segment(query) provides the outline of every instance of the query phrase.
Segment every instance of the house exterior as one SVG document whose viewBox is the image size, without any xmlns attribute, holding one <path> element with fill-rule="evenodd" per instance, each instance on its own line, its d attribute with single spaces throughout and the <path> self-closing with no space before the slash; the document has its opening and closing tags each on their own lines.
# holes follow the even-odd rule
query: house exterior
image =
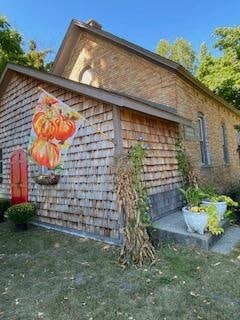
<svg viewBox="0 0 240 320">
<path fill-rule="evenodd" d="M 12 64 L 8 64 L 2 76 L 0 87 L 0 186 L 10 197 L 15 192 L 22 192 L 23 199 L 39 203 L 38 220 L 42 225 L 77 232 L 81 235 L 116 243 L 121 242 L 120 229 L 124 218 L 117 207 L 111 165 L 115 156 L 128 150 L 135 142 L 144 141 L 148 149 L 145 161 L 143 178 L 152 202 L 152 217 L 156 219 L 172 212 L 181 206 L 181 198 L 178 190 L 182 182 L 176 157 L 176 141 L 182 132 L 185 146 L 192 165 L 204 182 L 217 184 L 221 189 L 239 181 L 240 175 L 240 159 L 237 151 L 239 138 L 234 126 L 240 122 L 240 112 L 228 104 L 205 87 L 181 66 L 102 30 L 101 26 L 94 19 L 84 23 L 73 20 L 70 25 L 56 58 L 51 72 L 47 73 Z M 69 150 L 63 171 L 58 184 L 49 186 L 36 184 L 34 178 L 38 170 L 37 166 L 24 160 L 24 153 L 27 149 L 34 107 L 38 100 L 39 86 L 82 114 L 87 120 L 77 133 Z M 105 139 L 88 124 L 95 126 L 110 139 Z M 20 180 L 24 175 L 24 169 L 27 173 L 24 182 Z"/>
</svg>

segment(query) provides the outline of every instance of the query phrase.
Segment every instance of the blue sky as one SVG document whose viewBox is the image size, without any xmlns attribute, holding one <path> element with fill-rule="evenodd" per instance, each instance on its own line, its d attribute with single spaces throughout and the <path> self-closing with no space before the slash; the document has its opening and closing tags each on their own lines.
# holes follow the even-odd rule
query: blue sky
<svg viewBox="0 0 240 320">
<path fill-rule="evenodd" d="M 101 0 L 41 0 L 0 0 L 0 13 L 6 16 L 14 27 L 21 32 L 24 38 L 26 44 L 31 38 L 36 40 L 40 48 L 50 48 L 54 51 L 49 58 L 53 59 L 62 40 L 68 26 L 72 18 L 85 21 L 89 18 L 94 18 L 102 24 L 104 29 L 119 36 L 153 51 L 155 50 L 157 42 L 161 39 L 168 39 L 172 41 L 177 37 L 183 37 L 191 41 L 196 51 L 199 47 L 200 43 L 204 41 L 211 47 L 213 40 L 210 35 L 216 27 L 223 26 L 232 26 L 240 24 L 240 0 L 203 0 L 199 1 L 189 0 L 183 0 L 179 1 L 175 0 L 150 0 L 146 1 L 140 0 L 125 0 L 119 1 Z"/>
</svg>

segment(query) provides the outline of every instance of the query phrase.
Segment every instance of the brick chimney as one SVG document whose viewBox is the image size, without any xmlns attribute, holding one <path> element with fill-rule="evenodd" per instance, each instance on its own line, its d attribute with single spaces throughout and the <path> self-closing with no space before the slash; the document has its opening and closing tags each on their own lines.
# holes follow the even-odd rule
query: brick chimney
<svg viewBox="0 0 240 320">
<path fill-rule="evenodd" d="M 102 25 L 95 20 L 94 19 L 90 19 L 86 21 L 86 25 L 87 24 L 92 27 L 98 29 L 102 29 Z"/>
</svg>

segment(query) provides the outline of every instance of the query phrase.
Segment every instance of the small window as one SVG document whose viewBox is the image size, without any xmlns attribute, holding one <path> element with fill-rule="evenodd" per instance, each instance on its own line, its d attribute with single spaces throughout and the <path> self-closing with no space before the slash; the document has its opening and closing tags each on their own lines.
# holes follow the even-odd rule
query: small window
<svg viewBox="0 0 240 320">
<path fill-rule="evenodd" d="M 97 85 L 97 77 L 96 73 L 92 67 L 88 66 L 84 68 L 80 74 L 79 79 L 80 82 L 85 84 L 92 85 Z"/>
<path fill-rule="evenodd" d="M 201 160 L 202 164 L 207 165 L 209 164 L 209 160 L 207 146 L 206 129 L 205 119 L 203 114 L 201 113 L 199 113 L 198 118 L 199 140 L 200 144 Z"/>
<path fill-rule="evenodd" d="M 2 148 L 0 148 L 0 183 L 2 183 L 3 179 L 3 155 Z"/>
<path fill-rule="evenodd" d="M 226 127 L 224 123 L 222 124 L 221 125 L 221 136 L 222 140 L 223 156 L 224 164 L 228 164 L 229 162 L 228 149 L 227 138 Z"/>
</svg>

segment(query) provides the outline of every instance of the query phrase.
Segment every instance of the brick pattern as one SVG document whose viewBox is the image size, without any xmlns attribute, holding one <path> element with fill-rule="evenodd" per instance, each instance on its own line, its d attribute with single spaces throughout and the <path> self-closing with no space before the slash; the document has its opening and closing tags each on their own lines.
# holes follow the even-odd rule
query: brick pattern
<svg viewBox="0 0 240 320">
<path fill-rule="evenodd" d="M 163 103 L 176 108 L 176 75 L 165 69 L 160 67 L 158 68 L 153 64 L 140 57 L 112 44 L 110 42 L 81 31 L 81 33 L 70 58 L 64 70 L 63 76 L 77 82 L 83 71 L 87 66 L 91 66 L 94 70 L 96 74 L 95 84 L 100 87 L 126 93 L 157 102 L 161 101 Z"/>
<path fill-rule="evenodd" d="M 176 108 L 179 114 L 192 120 L 196 129 L 198 112 L 205 114 L 209 154 L 211 162 L 211 166 L 207 167 L 203 167 L 200 160 L 200 149 L 198 141 L 185 141 L 187 152 L 193 165 L 203 181 L 216 184 L 221 188 L 226 187 L 234 182 L 240 181 L 240 160 L 237 151 L 237 134 L 233 125 L 240 123 L 240 117 L 230 110 L 192 85 L 183 80 L 174 73 L 157 65 L 110 42 L 82 31 L 64 72 L 63 76 L 79 82 L 79 75 L 82 69 L 87 65 L 91 65 L 97 74 L 99 86 L 108 89 L 126 93 Z M 220 126 L 221 122 L 225 122 L 227 131 L 229 158 L 229 165 L 224 165 Z"/>
<path fill-rule="evenodd" d="M 199 141 L 185 141 L 187 153 L 190 158 L 192 163 L 203 181 L 206 183 L 216 184 L 222 191 L 232 184 L 238 182 L 240 178 L 240 159 L 237 150 L 238 143 L 237 140 L 237 133 L 233 125 L 240 123 L 240 117 L 220 103 L 200 92 L 182 80 L 180 78 L 177 83 L 178 99 L 178 112 L 193 121 L 197 134 L 198 132 L 197 118 L 200 111 L 205 115 L 207 138 L 208 150 L 210 158 L 210 165 L 206 167 L 201 164 Z M 229 164 L 225 165 L 224 160 L 222 143 L 221 128 L 221 123 L 225 123 L 226 129 L 229 160 Z"/>
</svg>

